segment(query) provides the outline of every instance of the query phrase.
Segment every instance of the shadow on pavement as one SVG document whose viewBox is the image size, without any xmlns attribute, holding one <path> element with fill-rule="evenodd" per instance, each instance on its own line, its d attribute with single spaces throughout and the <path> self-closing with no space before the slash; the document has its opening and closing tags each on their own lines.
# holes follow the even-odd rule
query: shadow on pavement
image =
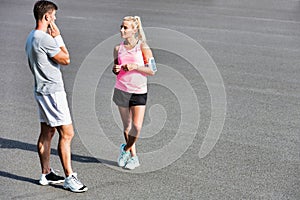
<svg viewBox="0 0 300 200">
<path fill-rule="evenodd" d="M 9 173 L 9 172 L 0 171 L 0 176 L 13 179 L 26 182 L 37 184 L 40 184 L 37 182 L 39 181 L 31 178 L 30 178 L 17 175 Z"/>
<path fill-rule="evenodd" d="M 18 141 L 4 138 L 0 138 L 0 148 L 2 149 L 6 148 L 7 149 L 19 149 L 28 151 L 37 152 L 37 148 L 36 145 Z M 117 162 L 108 160 L 101 159 L 97 159 L 93 157 L 77 155 L 76 154 L 72 154 L 72 160 L 74 161 L 88 163 L 101 163 L 114 166 L 117 166 Z M 0 171 L 0 176 L 17 180 L 22 181 L 28 182 L 39 185 L 38 180 L 13 174 L 8 172 Z M 57 150 L 53 149 L 51 149 L 51 154 L 54 155 L 58 155 L 58 154 Z M 58 185 L 52 185 L 50 186 L 62 188 L 62 186 Z"/>
<path fill-rule="evenodd" d="M 35 144 L 31 144 L 14 140 L 4 138 L 0 138 L 0 148 L 13 149 L 19 149 L 29 151 L 37 152 L 37 147 Z M 74 161 L 86 163 L 101 163 L 109 165 L 117 166 L 117 162 L 108 160 L 93 158 L 95 157 L 83 156 L 75 154 L 72 154 L 72 161 Z M 54 155 L 58 155 L 58 153 L 56 149 L 51 148 L 51 154 Z"/>
<path fill-rule="evenodd" d="M 39 182 L 39 180 L 37 180 L 30 178 L 17 175 L 13 174 L 8 172 L 0 171 L 0 176 L 8 178 L 13 179 L 20 181 L 28 182 L 33 184 L 40 185 Z M 48 184 L 51 186 L 55 188 L 59 188 L 65 190 L 61 184 L 60 185 L 58 184 L 54 185 L 56 184 Z"/>
</svg>

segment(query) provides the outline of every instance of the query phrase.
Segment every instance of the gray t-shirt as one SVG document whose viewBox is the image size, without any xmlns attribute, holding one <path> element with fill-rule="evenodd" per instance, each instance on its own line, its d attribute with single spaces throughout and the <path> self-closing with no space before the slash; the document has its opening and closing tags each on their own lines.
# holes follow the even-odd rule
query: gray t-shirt
<svg viewBox="0 0 300 200">
<path fill-rule="evenodd" d="M 49 34 L 39 30 L 32 30 L 27 39 L 25 48 L 28 59 L 29 66 L 34 77 L 34 91 L 43 95 L 57 92 L 64 91 L 64 85 L 60 69 L 60 65 L 55 62 L 51 59 L 53 57 L 60 52 L 60 48 L 56 43 L 53 37 L 49 35 Z"/>
</svg>

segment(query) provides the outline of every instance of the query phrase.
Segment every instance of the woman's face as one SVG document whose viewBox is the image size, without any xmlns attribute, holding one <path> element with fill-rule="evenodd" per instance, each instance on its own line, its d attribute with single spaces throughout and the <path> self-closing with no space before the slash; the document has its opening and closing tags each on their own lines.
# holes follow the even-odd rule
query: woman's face
<svg viewBox="0 0 300 200">
<path fill-rule="evenodd" d="M 132 21 L 123 21 L 121 27 L 120 31 L 121 35 L 121 37 L 125 39 L 129 38 L 134 37 L 136 32 L 137 32 L 137 29 L 134 29 L 133 26 Z"/>
</svg>

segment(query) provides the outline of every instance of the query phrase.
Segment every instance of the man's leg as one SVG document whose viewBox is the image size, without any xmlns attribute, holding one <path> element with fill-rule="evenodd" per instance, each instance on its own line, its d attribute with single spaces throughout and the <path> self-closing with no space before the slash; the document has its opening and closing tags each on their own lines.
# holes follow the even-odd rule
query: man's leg
<svg viewBox="0 0 300 200">
<path fill-rule="evenodd" d="M 50 171 L 50 159 L 51 145 L 51 141 L 55 132 L 56 129 L 53 127 L 51 127 L 45 123 L 41 122 L 41 132 L 38 141 L 37 145 L 40 162 L 42 170 L 42 174 L 48 174 Z"/>
<path fill-rule="evenodd" d="M 74 172 L 73 171 L 71 165 L 71 142 L 74 135 L 74 131 L 72 123 L 68 125 L 64 125 L 57 127 L 57 129 L 59 133 L 58 152 L 66 177 L 67 177 Z"/>
<path fill-rule="evenodd" d="M 74 192 L 84 192 L 88 190 L 88 188 L 78 180 L 77 175 L 77 174 L 73 172 L 71 165 L 71 142 L 74 135 L 74 131 L 72 123 L 68 125 L 64 125 L 57 127 L 59 134 L 58 152 L 66 177 L 63 187 Z"/>
</svg>

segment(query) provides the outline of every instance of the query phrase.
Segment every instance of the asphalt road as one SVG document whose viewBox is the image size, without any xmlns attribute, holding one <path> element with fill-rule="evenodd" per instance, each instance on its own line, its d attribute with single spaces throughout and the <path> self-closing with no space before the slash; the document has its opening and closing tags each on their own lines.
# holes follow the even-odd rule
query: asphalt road
<svg viewBox="0 0 300 200">
<path fill-rule="evenodd" d="M 40 169 L 36 146 L 39 129 L 37 109 L 32 90 L 33 79 L 26 60 L 24 48 L 26 37 L 35 26 L 32 11 L 34 0 L 0 0 L 0 52 L 1 74 L 0 101 L 1 109 L 0 122 L 1 128 L 0 149 L 0 199 L 281 199 L 300 199 L 300 102 L 300 2 L 296 0 L 256 0 L 252 1 L 238 0 L 173 0 L 159 1 L 115 0 L 57 1 L 59 8 L 57 15 L 57 22 L 71 55 L 71 65 L 62 69 L 69 102 L 73 114 L 76 131 L 72 146 L 72 164 L 80 179 L 90 188 L 85 194 L 75 194 L 63 189 L 61 185 L 53 186 L 38 186 Z M 115 44 L 121 20 L 126 15 L 140 15 L 144 26 L 158 64 L 158 71 L 155 77 L 149 77 L 149 101 L 142 134 L 137 144 L 142 166 L 131 173 L 115 166 L 119 143 L 123 140 L 114 106 L 110 101 L 115 77 L 110 72 L 111 62 L 105 62 L 111 58 L 105 54 L 111 52 Z M 57 135 L 52 144 L 51 158 L 52 167 L 62 171 L 56 149 Z M 199 156 L 199 151 L 207 140 L 211 148 L 203 157 Z M 205 67 L 213 63 L 216 68 L 209 76 L 205 75 Z M 179 51 L 184 48 L 186 56 L 170 50 L 172 43 Z M 214 123 L 222 124 L 220 133 L 214 125 Z M 159 152 L 169 144 L 173 144 L 165 152 Z M 189 56 L 197 61 L 196 65 L 190 62 Z M 91 102 L 85 102 L 87 95 L 91 96 Z M 204 57 L 197 54 L 199 49 L 203 53 Z M 92 123 L 87 129 L 82 125 Z M 96 67 L 82 71 L 91 65 Z M 219 93 L 214 91 L 215 88 L 222 89 Z M 92 114 L 84 109 L 92 108 Z M 90 121 L 96 117 L 98 123 Z M 194 48 L 190 42 L 199 45 Z M 158 30 L 168 31 L 162 34 Z M 79 87 L 86 80 L 86 85 Z M 87 93 L 91 89 L 93 93 Z"/>
</svg>

